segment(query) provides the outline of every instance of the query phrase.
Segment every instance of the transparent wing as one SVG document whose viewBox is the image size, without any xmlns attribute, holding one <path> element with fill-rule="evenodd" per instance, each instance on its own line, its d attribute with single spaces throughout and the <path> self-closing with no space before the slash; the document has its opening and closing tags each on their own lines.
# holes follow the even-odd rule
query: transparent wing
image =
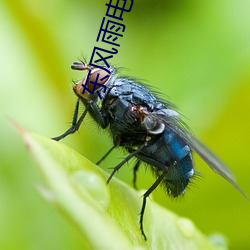
<svg viewBox="0 0 250 250">
<path fill-rule="evenodd" d="M 171 126 L 170 124 L 170 128 L 180 136 L 197 154 L 211 167 L 214 171 L 220 175 L 235 187 L 241 194 L 247 198 L 248 198 L 241 188 L 237 185 L 235 176 L 233 174 L 225 164 L 209 149 L 201 142 L 191 134 L 184 128 L 181 126 L 177 126 L 179 125 Z"/>
<path fill-rule="evenodd" d="M 162 112 L 157 114 L 156 113 L 152 114 L 153 116 L 172 130 L 194 150 L 211 168 L 213 170 L 220 175 L 230 183 L 244 196 L 248 199 L 247 195 L 245 194 L 241 188 L 237 185 L 235 176 L 233 174 L 225 164 L 209 149 L 189 132 L 185 125 L 180 119 L 181 118 L 177 116 L 173 116 L 169 115 L 169 111 L 164 115 L 163 116 L 164 110 L 162 114 Z"/>
</svg>

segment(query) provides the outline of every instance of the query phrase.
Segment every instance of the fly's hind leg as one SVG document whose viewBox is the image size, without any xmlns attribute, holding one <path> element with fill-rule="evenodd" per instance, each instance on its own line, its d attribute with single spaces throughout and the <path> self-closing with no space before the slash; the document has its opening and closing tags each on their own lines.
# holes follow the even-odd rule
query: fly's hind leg
<svg viewBox="0 0 250 250">
<path fill-rule="evenodd" d="M 166 174 L 166 172 L 163 172 L 163 174 L 161 174 L 149 189 L 144 193 L 143 198 L 142 206 L 140 214 L 140 229 L 142 234 L 144 238 L 144 240 L 147 240 L 146 234 L 145 234 L 143 226 L 143 222 L 144 214 L 146 206 L 146 200 L 148 197 L 156 188 L 162 181 Z"/>
</svg>

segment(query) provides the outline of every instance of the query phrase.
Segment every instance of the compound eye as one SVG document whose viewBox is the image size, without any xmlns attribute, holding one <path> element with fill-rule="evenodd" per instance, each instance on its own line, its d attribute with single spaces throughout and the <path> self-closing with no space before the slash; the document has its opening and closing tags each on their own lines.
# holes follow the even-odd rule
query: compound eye
<svg viewBox="0 0 250 250">
<path fill-rule="evenodd" d="M 90 71 L 88 75 L 82 80 L 82 84 L 83 82 L 85 85 L 87 77 L 89 76 L 87 84 L 88 89 L 92 90 L 91 91 L 95 88 L 97 89 L 101 86 L 99 85 L 103 85 L 106 83 L 110 76 L 110 74 L 109 72 L 104 70 L 101 68 L 91 67 L 87 64 L 82 62 L 75 61 L 71 66 L 71 69 L 76 70 L 86 70 Z"/>
<path fill-rule="evenodd" d="M 159 134 L 163 132 L 165 128 L 165 125 L 157 120 L 153 117 L 148 116 L 146 117 L 145 117 L 142 123 L 149 133 L 154 134 Z"/>
<path fill-rule="evenodd" d="M 101 68 L 94 67 L 90 67 L 89 65 L 82 62 L 74 62 L 71 67 L 72 69 L 77 70 L 88 70 L 88 74 L 80 81 L 73 87 L 74 92 L 79 96 L 87 100 L 89 99 L 90 94 L 94 94 L 95 91 L 101 88 L 103 88 L 105 94 L 106 88 L 105 84 L 109 79 L 111 75 L 109 72 Z"/>
<path fill-rule="evenodd" d="M 105 85 L 105 84 L 108 80 L 110 77 L 110 73 L 102 69 L 98 68 L 94 68 L 93 70 L 92 68 L 87 84 L 87 88 L 92 91 L 95 90 L 99 89 L 102 86 L 100 85 Z M 86 82 L 87 76 L 86 76 L 84 80 L 84 82 Z"/>
</svg>

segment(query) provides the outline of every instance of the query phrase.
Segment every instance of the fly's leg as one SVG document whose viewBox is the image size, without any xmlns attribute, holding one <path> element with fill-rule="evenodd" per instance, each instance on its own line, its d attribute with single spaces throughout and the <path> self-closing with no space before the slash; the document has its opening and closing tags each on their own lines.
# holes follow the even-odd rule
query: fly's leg
<svg viewBox="0 0 250 250">
<path fill-rule="evenodd" d="M 82 122 L 88 111 L 88 105 L 85 110 L 82 114 L 78 121 L 77 122 L 78 117 L 79 105 L 79 98 L 76 103 L 71 127 L 64 133 L 62 135 L 52 138 L 54 140 L 58 141 L 62 139 L 70 134 L 71 134 L 77 131 L 79 128 Z"/>
<path fill-rule="evenodd" d="M 148 144 L 146 143 L 144 143 L 144 144 L 140 146 L 137 150 L 135 150 L 131 153 L 120 163 L 114 168 L 107 181 L 107 185 L 108 184 L 116 172 L 127 162 L 139 152 Z"/>
<path fill-rule="evenodd" d="M 107 119 L 105 115 L 100 109 L 96 102 L 95 103 L 92 99 L 88 104 L 89 104 L 89 110 L 88 110 L 93 119 L 100 125 L 103 129 L 107 127 L 108 124 Z"/>
<path fill-rule="evenodd" d="M 146 205 L 146 201 L 147 197 L 151 194 L 162 181 L 165 176 L 167 172 L 165 172 L 161 175 L 160 175 L 150 188 L 144 193 L 143 197 L 143 201 L 141 210 L 140 215 L 140 229 L 142 234 L 144 238 L 144 240 L 147 240 L 146 234 L 145 234 L 143 226 L 143 219 Z"/>
<path fill-rule="evenodd" d="M 136 186 L 137 172 L 141 163 L 141 161 L 139 160 L 137 160 L 135 165 L 133 169 L 133 186 L 136 190 L 137 188 Z"/>
<path fill-rule="evenodd" d="M 106 117 L 101 111 L 98 106 L 95 102 L 91 100 L 86 106 L 86 108 L 80 117 L 78 121 L 77 119 L 78 119 L 79 106 L 80 100 L 78 99 L 76 103 L 71 127 L 64 133 L 61 135 L 57 137 L 51 138 L 54 140 L 58 141 L 67 136 L 70 134 L 75 133 L 79 128 L 87 113 L 89 112 L 91 115 L 98 123 L 102 128 L 106 128 L 108 124 L 107 123 Z"/>
<path fill-rule="evenodd" d="M 111 153 L 116 146 L 114 145 L 101 159 L 95 164 L 98 165 Z"/>
</svg>

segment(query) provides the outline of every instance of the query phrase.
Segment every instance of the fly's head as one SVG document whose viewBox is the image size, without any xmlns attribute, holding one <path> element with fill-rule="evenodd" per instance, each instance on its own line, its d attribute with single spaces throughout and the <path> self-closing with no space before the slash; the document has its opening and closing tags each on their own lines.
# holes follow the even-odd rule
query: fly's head
<svg viewBox="0 0 250 250">
<path fill-rule="evenodd" d="M 108 68 L 104 66 L 97 67 L 89 66 L 88 64 L 81 62 L 74 62 L 71 67 L 72 69 L 77 70 L 84 70 L 88 71 L 88 73 L 83 79 L 74 84 L 73 90 L 78 97 L 84 101 L 87 101 L 91 99 L 97 99 L 99 95 L 100 99 L 104 96 L 105 96 L 107 86 L 114 72 L 114 68 Z"/>
</svg>

